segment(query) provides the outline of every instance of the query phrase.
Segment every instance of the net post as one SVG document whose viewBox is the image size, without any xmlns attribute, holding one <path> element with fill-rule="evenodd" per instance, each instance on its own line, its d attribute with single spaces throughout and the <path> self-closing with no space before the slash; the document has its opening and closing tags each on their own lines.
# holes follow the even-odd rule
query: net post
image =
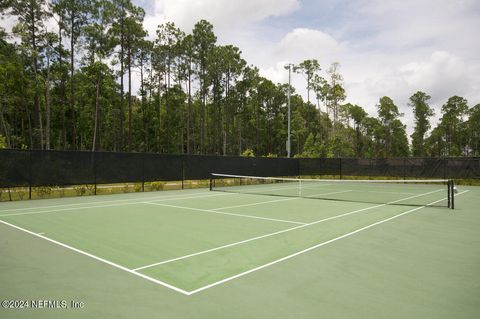
<svg viewBox="0 0 480 319">
<path fill-rule="evenodd" d="M 448 180 L 447 183 L 447 190 L 448 196 L 447 194 L 448 202 L 448 208 L 451 208 L 451 180 Z"/>
<path fill-rule="evenodd" d="M 182 191 L 184 189 L 185 173 L 185 164 L 184 157 L 185 159 L 184 155 L 182 155 L 181 168 L 182 172 L 181 173 L 182 177 L 181 182 L 181 187 Z"/>
<path fill-rule="evenodd" d="M 455 181 L 451 180 L 451 209 L 454 209 L 454 196 L 455 198 L 454 191 L 454 182 Z"/>
<path fill-rule="evenodd" d="M 210 172 L 210 179 L 209 190 L 212 191 L 213 181 L 213 176 Z"/>
</svg>

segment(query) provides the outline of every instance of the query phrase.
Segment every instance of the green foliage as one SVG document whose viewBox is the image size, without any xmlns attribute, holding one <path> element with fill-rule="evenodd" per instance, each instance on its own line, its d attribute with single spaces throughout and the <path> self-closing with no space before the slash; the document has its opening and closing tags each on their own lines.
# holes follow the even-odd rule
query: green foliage
<svg viewBox="0 0 480 319">
<path fill-rule="evenodd" d="M 269 153 L 265 156 L 268 158 L 276 158 L 279 156 L 276 154 Z"/>
<path fill-rule="evenodd" d="M 4 136 L 0 135 L 0 149 L 3 149 L 7 147 L 6 140 Z"/>
<path fill-rule="evenodd" d="M 404 114 L 401 114 L 391 98 L 384 96 L 380 100 L 377 106 L 378 116 L 382 126 L 380 132 L 377 132 L 377 136 L 380 137 L 381 144 L 383 144 L 383 149 L 376 155 L 380 157 L 392 157 L 407 156 L 409 152 L 408 141 L 405 130 L 405 127 L 399 119 Z"/>
<path fill-rule="evenodd" d="M 432 132 L 426 143 L 428 147 L 428 154 L 436 156 L 459 156 L 470 152 L 472 148 L 476 147 L 474 142 L 472 146 L 468 144 L 473 140 L 469 137 L 475 136 L 475 127 L 478 127 L 478 123 L 475 123 L 475 111 L 469 111 L 467 100 L 461 97 L 453 96 L 442 106 L 442 117 L 439 124 Z M 471 122 L 467 119 L 468 114 L 473 118 Z M 474 123 L 473 126 L 468 123 Z"/>
<path fill-rule="evenodd" d="M 319 138 L 317 134 L 310 133 L 307 138 L 304 145 L 303 150 L 304 151 L 296 156 L 297 157 L 310 158 L 321 157 L 325 157 L 326 153 L 325 147 L 324 145 Z"/>
<path fill-rule="evenodd" d="M 44 186 L 40 187 L 36 187 L 34 190 L 39 198 L 49 198 L 53 191 L 53 188 L 48 186 Z"/>
<path fill-rule="evenodd" d="M 254 151 L 251 149 L 247 148 L 241 155 L 241 156 L 246 157 L 255 157 Z"/>
<path fill-rule="evenodd" d="M 321 69 L 318 60 L 314 59 L 310 60 L 305 60 L 298 65 L 293 68 L 294 72 L 300 73 L 304 73 L 306 77 L 307 81 L 307 102 L 310 103 L 310 90 L 315 88 L 316 83 L 318 86 L 319 78 L 315 79 L 314 81 L 315 76 Z"/>
<path fill-rule="evenodd" d="M 218 44 L 213 24 L 205 20 L 198 21 L 191 32 L 186 33 L 171 22 L 161 24 L 149 38 L 143 26 L 145 11 L 128 0 L 87 1 L 83 0 L 52 0 L 49 7 L 46 0 L 34 1 L 22 0 L 2 2 L 0 12 L 11 16 L 17 23 L 13 30 L 0 30 L 0 147 L 21 148 L 121 151 L 140 151 L 166 153 L 215 154 L 253 156 L 286 156 L 285 143 L 287 139 L 287 92 L 291 92 L 291 156 L 320 157 L 355 156 L 360 157 L 383 157 L 404 156 L 410 153 L 401 114 L 392 99 L 386 96 L 381 98 L 377 107 L 378 118 L 371 117 L 362 106 L 343 102 L 347 98 L 339 63 L 333 63 L 323 72 L 316 58 L 306 59 L 294 66 L 294 71 L 306 79 L 307 101 L 287 84 L 278 84 L 260 75 L 259 69 L 244 60 L 239 47 Z M 479 155 L 479 107 L 469 108 L 466 100 L 461 97 L 452 97 L 442 106 L 440 123 L 432 129 L 429 120 L 434 111 L 428 104 L 430 96 L 423 92 L 417 92 L 410 97 L 409 105 L 415 115 L 415 126 L 412 136 L 412 155 Z M 139 81 L 139 91 L 134 93 L 135 81 Z M 78 193 L 92 192 L 79 186 Z M 50 22 L 53 14 L 56 22 L 54 29 Z"/>
<path fill-rule="evenodd" d="M 165 186 L 165 183 L 163 182 L 153 182 L 149 184 L 151 185 L 150 186 L 152 190 L 156 191 L 163 190 Z"/>
<path fill-rule="evenodd" d="M 83 196 L 87 194 L 88 189 L 86 185 L 76 185 L 78 186 L 74 186 L 73 188 L 77 196 Z"/>
<path fill-rule="evenodd" d="M 18 189 L 16 193 L 18 196 L 20 200 L 21 200 L 25 199 L 27 195 L 27 191 L 23 189 Z"/>
<path fill-rule="evenodd" d="M 414 156 L 424 156 L 425 152 L 424 148 L 425 148 L 424 142 L 425 136 L 427 132 L 431 126 L 429 122 L 429 118 L 434 115 L 434 110 L 429 106 L 427 102 L 431 97 L 423 92 L 419 91 L 410 97 L 410 101 L 409 105 L 413 110 L 415 118 L 415 128 L 413 134 L 411 135 L 412 141 L 412 151 Z"/>
<path fill-rule="evenodd" d="M 469 110 L 469 118 L 466 124 L 466 128 L 467 134 L 469 155 L 476 156 L 480 156 L 480 104 L 477 104 Z"/>
</svg>

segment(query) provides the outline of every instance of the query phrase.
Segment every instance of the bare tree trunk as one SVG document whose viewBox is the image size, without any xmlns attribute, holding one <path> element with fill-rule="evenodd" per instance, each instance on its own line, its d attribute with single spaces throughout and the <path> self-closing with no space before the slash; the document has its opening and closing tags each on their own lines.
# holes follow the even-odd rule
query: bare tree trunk
<svg viewBox="0 0 480 319">
<path fill-rule="evenodd" d="M 74 28 L 75 16 L 72 8 L 72 12 L 70 12 L 71 20 L 71 28 L 70 51 L 70 95 L 71 93 L 70 100 L 70 108 L 72 119 L 72 127 L 73 131 L 72 142 L 73 147 L 76 151 L 77 147 L 77 136 L 76 117 L 75 106 L 74 83 L 74 47 L 75 43 Z"/>
<path fill-rule="evenodd" d="M 150 55 L 150 60 L 149 58 L 150 63 L 149 82 L 150 82 L 149 89 L 149 102 L 148 104 L 150 108 L 153 104 L 152 102 L 153 98 L 153 84 L 154 80 L 153 73 L 153 62 L 152 55 Z M 151 150 L 150 149 L 149 134 L 148 135 L 149 128 L 150 126 L 148 121 L 147 124 L 147 151 Z"/>
<path fill-rule="evenodd" d="M 120 110 L 120 148 L 121 152 L 124 148 L 124 58 L 125 36 L 125 27 L 124 18 L 125 10 L 123 0 L 121 6 L 121 11 L 120 22 L 121 26 L 120 45 L 120 64 L 121 68 L 120 73 L 120 85 L 121 89 Z"/>
<path fill-rule="evenodd" d="M 7 148 L 12 148 L 10 140 L 10 134 L 8 129 L 7 128 L 5 120 L 3 114 L 3 104 L 1 100 L 0 101 L 0 123 L 2 126 L 3 132 L 5 137 L 6 143 Z"/>
<path fill-rule="evenodd" d="M 170 128 L 171 128 L 170 118 L 169 116 L 171 111 L 170 108 L 170 60 L 168 57 L 167 64 L 167 68 L 165 71 L 165 84 L 166 106 L 166 120 L 165 124 L 166 134 L 166 148 L 167 152 L 170 152 L 170 148 L 173 143 L 171 143 L 172 133 Z"/>
<path fill-rule="evenodd" d="M 162 81 L 161 80 L 161 76 L 159 72 L 158 77 L 158 106 L 157 110 L 158 116 L 158 120 L 157 141 L 157 152 L 160 152 L 161 150 L 161 129 L 162 125 L 161 120 L 161 98 L 162 100 L 161 93 L 161 85 Z"/>
<path fill-rule="evenodd" d="M 39 94 L 38 75 L 37 45 L 36 41 L 37 41 L 35 29 L 36 24 L 33 20 L 31 24 L 32 44 L 33 58 L 34 94 L 34 104 L 33 102 L 34 110 L 34 127 L 39 131 L 34 133 L 37 136 L 38 133 L 38 138 L 39 139 L 35 138 L 35 142 L 39 143 L 33 147 L 38 146 L 41 150 L 43 147 L 43 136 L 41 119 L 40 100 Z M 35 20 L 35 14 L 31 5 L 30 8 L 30 17 Z"/>
<path fill-rule="evenodd" d="M 132 59 L 130 44 L 129 47 L 127 54 L 128 66 L 128 82 L 129 80 L 128 89 L 128 150 L 131 151 L 132 149 L 132 106 L 131 85 L 131 57 Z"/>
<path fill-rule="evenodd" d="M 188 82 L 188 103 L 187 122 L 187 154 L 191 154 L 190 143 L 190 138 L 191 118 L 192 101 L 191 88 L 191 64 L 189 65 Z"/>
<path fill-rule="evenodd" d="M 96 89 L 95 111 L 94 122 L 94 132 L 92 146 L 92 150 L 93 152 L 97 150 L 99 129 L 99 119 L 100 99 L 100 78 L 97 78 Z"/>
<path fill-rule="evenodd" d="M 147 135 L 146 124 L 145 103 L 144 79 L 143 61 L 143 54 L 140 60 L 140 80 L 141 100 L 142 120 L 143 128 L 144 142 L 144 146 L 143 150 L 148 152 L 148 148 L 147 139 L 148 139 Z"/>
<path fill-rule="evenodd" d="M 45 97 L 46 116 L 45 139 L 45 149 L 49 150 L 50 148 L 50 94 L 50 47 L 48 47 L 47 50 L 47 76 L 46 80 Z"/>
<path fill-rule="evenodd" d="M 206 103 L 206 94 L 204 86 L 204 72 L 203 67 L 202 65 L 200 85 L 202 109 L 201 112 L 202 112 L 201 125 L 200 147 L 200 151 L 203 155 L 204 154 L 206 149 L 206 139 L 205 135 L 207 114 Z"/>
<path fill-rule="evenodd" d="M 222 116 L 223 122 L 222 128 L 223 130 L 223 147 L 222 151 L 224 156 L 227 155 L 227 145 L 228 117 L 228 110 L 227 110 L 229 99 L 228 100 L 229 94 L 229 93 L 230 73 L 229 75 L 229 72 L 227 75 L 225 88 L 226 87 L 225 101 L 223 109 L 223 118 Z"/>
<path fill-rule="evenodd" d="M 66 132 L 65 115 L 66 110 L 65 107 L 65 102 L 66 98 L 65 93 L 65 74 L 63 71 L 63 57 L 62 34 L 62 29 L 61 25 L 63 24 L 63 13 L 60 17 L 58 33 L 59 43 L 59 65 L 61 73 L 61 77 L 60 90 L 61 101 L 62 127 L 62 135 L 63 149 L 67 148 Z"/>
<path fill-rule="evenodd" d="M 31 120 L 31 116 L 29 108 L 25 102 L 23 100 L 22 103 L 23 104 L 27 115 L 28 123 L 28 131 L 29 135 L 30 147 L 28 148 L 33 149 L 34 147 L 34 140 L 32 126 Z M 24 130 L 22 126 L 22 128 L 22 133 Z"/>
</svg>

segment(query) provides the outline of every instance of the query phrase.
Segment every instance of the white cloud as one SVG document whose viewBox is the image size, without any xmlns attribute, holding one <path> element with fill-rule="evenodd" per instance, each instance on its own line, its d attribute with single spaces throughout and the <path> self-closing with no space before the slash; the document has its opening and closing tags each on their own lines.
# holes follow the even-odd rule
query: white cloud
<svg viewBox="0 0 480 319">
<path fill-rule="evenodd" d="M 196 22 L 202 19 L 206 19 L 214 25 L 216 29 L 221 30 L 230 29 L 256 22 L 271 16 L 279 16 L 288 14 L 300 8 L 300 0 L 232 0 L 228 1 L 222 0 L 156 0 L 154 12 L 146 12 L 145 25 L 151 35 L 155 33 L 157 25 L 168 21 L 172 21 L 184 31 L 190 32 Z"/>
<path fill-rule="evenodd" d="M 327 33 L 317 30 L 305 28 L 297 28 L 286 34 L 277 43 L 265 44 L 258 43 L 244 50 L 247 59 L 250 55 L 253 60 L 265 61 L 260 67 L 260 74 L 276 83 L 288 81 L 288 71 L 285 70 L 285 65 L 289 63 L 297 64 L 307 59 L 316 59 L 320 62 L 322 69 L 327 69 L 329 64 L 335 61 L 335 58 L 343 54 L 346 50 L 346 44 L 340 43 Z M 303 87 L 305 86 L 304 79 L 299 76 L 293 76 L 292 81 L 298 91 L 304 93 Z M 263 46 L 261 50 L 257 50 L 259 45 Z"/>
<path fill-rule="evenodd" d="M 434 101 L 443 100 L 453 95 L 465 95 L 470 88 L 464 84 L 469 82 L 466 66 L 460 58 L 448 52 L 442 51 L 436 51 L 431 56 L 430 60 L 425 62 L 412 62 L 402 66 L 399 69 L 401 77 L 407 84 L 409 88 L 416 89 L 421 89 L 427 92 L 431 95 L 435 97 Z"/>
<path fill-rule="evenodd" d="M 344 46 L 327 33 L 318 30 L 303 28 L 297 28 L 285 35 L 285 36 L 280 42 L 275 51 L 276 55 L 285 55 L 295 59 L 299 59 L 303 60 L 307 58 L 315 58 L 322 60 L 332 58 L 341 54 Z"/>
<path fill-rule="evenodd" d="M 413 129 L 413 115 L 411 110 L 408 106 L 409 97 L 417 91 L 424 91 L 433 98 L 429 101 L 436 112 L 435 122 L 440 116 L 440 108 L 450 96 L 457 95 L 466 97 L 474 103 L 478 103 L 479 95 L 475 93 L 474 86 L 479 81 L 471 79 L 473 72 L 466 65 L 464 60 L 452 53 L 444 51 L 435 51 L 425 59 L 421 59 L 405 63 L 400 63 L 404 59 L 386 56 L 377 56 L 375 63 L 370 63 L 363 57 L 359 57 L 359 61 L 366 62 L 363 76 L 360 69 L 346 76 L 346 85 L 349 96 L 348 100 L 364 106 L 372 116 L 377 112 L 375 106 L 380 97 L 387 95 L 391 97 L 405 115 L 403 121 L 407 126 L 409 134 Z M 348 79 L 356 78 L 357 82 L 351 83 Z M 375 64 L 380 67 L 370 69 Z M 348 72 L 353 71 L 349 68 Z"/>
</svg>

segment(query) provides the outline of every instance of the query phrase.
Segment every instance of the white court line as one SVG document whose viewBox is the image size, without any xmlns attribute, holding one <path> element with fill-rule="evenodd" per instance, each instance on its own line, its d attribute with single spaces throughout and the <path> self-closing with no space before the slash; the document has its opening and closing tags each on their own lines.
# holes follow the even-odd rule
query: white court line
<svg viewBox="0 0 480 319">
<path fill-rule="evenodd" d="M 190 296 L 191 295 L 205 290 L 224 283 L 249 274 L 276 264 L 292 258 L 310 251 L 329 244 L 334 242 L 348 237 L 373 227 L 384 223 L 413 212 L 435 204 L 436 203 L 446 200 L 448 198 L 444 198 L 419 207 L 415 208 L 390 217 L 371 224 L 342 235 L 329 240 L 310 247 L 287 256 L 281 258 L 260 266 L 213 283 L 188 292 Z M 468 190 L 455 194 L 457 196 L 462 194 L 468 192 Z"/>
<path fill-rule="evenodd" d="M 210 194 L 208 190 L 205 190 L 201 192 L 195 192 L 191 194 L 173 195 L 153 196 L 119 200 L 101 201 L 90 203 L 79 203 L 56 205 L 36 207 L 29 207 L 23 208 L 2 210 L 1 213 L 10 212 L 30 210 L 29 212 L 8 214 L 0 214 L 0 217 L 7 216 L 29 215 L 32 214 L 46 213 L 62 211 L 67 211 L 79 209 L 83 209 L 107 207 L 120 206 L 125 205 L 140 204 L 144 203 L 144 200 L 157 201 L 161 201 L 180 200 L 187 199 L 204 198 L 220 196 L 245 195 L 252 195 L 247 193 L 220 193 Z M 69 207 L 72 206 L 80 206 L 78 207 L 64 208 L 49 210 L 41 210 L 46 208 L 65 207 Z M 265 190 L 276 190 L 285 189 L 288 187 L 283 187 L 281 188 L 276 188 L 262 189 Z M 96 205 L 105 203 L 108 205 Z M 257 196 L 262 194 L 253 194 Z M 88 206 L 82 206 L 79 205 L 90 205 Z M 135 201 L 131 203 L 127 202 Z M 200 196 L 195 196 L 197 194 Z M 36 210 L 40 209 L 40 211 Z M 108 204 L 113 203 L 115 204 Z"/>
<path fill-rule="evenodd" d="M 47 213 L 56 212 L 89 209 L 94 208 L 111 207 L 129 205 L 133 205 L 146 203 L 143 200 L 138 202 L 127 202 L 105 205 L 97 205 L 93 206 L 77 207 L 58 209 L 50 210 L 36 211 L 16 213 L 6 214 L 0 214 L 0 217 L 27 215 Z M 217 194 L 200 196 L 196 196 L 177 198 L 167 198 L 154 201 L 159 202 L 174 200 L 203 198 L 219 196 L 227 196 L 238 195 L 235 193 L 223 193 Z"/>
<path fill-rule="evenodd" d="M 428 193 L 416 195 L 383 204 L 381 204 L 364 208 L 329 217 L 309 223 L 302 225 L 271 233 L 260 236 L 255 237 L 221 246 L 198 252 L 182 256 L 167 260 L 162 261 L 139 267 L 134 269 L 136 271 L 172 262 L 200 255 L 234 246 L 261 239 L 273 236 L 291 231 L 302 228 L 314 225 L 339 218 L 351 215 L 373 209 L 381 207 L 414 198 L 427 195 L 441 190 L 436 190 Z"/>
<path fill-rule="evenodd" d="M 217 214 L 234 216 L 248 218 L 265 220 L 272 221 L 295 224 L 306 225 L 307 223 L 295 221 L 278 219 L 272 218 L 262 217 L 250 215 L 247 215 L 231 213 L 217 211 L 205 209 L 203 209 L 188 207 L 173 205 L 163 204 L 159 204 L 155 202 L 143 202 L 144 204 L 155 205 L 163 207 L 167 207 L 188 210 L 197 211 L 210 213 Z"/>
<path fill-rule="evenodd" d="M 358 182 L 363 183 L 367 182 L 372 183 L 397 183 L 401 184 L 414 183 L 443 183 L 448 182 L 448 179 L 436 179 L 412 180 L 405 179 L 399 180 L 377 180 L 371 179 L 365 180 L 337 179 L 322 179 L 300 178 L 270 177 L 254 176 L 240 175 L 236 175 L 217 173 L 211 173 L 212 176 L 224 177 L 253 179 L 262 180 L 277 180 L 282 181 L 305 182 L 317 182 L 346 183 L 356 183 Z"/>
<path fill-rule="evenodd" d="M 370 193 L 387 194 L 400 195 L 398 194 L 405 195 L 412 195 L 417 193 L 409 192 L 405 192 L 387 191 L 380 191 L 374 190 L 370 191 L 366 190 L 351 190 L 354 192 L 358 192 L 363 193 L 365 192 Z"/>
<path fill-rule="evenodd" d="M 245 207 L 258 205 L 270 203 L 286 201 L 293 200 L 297 200 L 303 198 L 307 198 L 316 196 L 327 195 L 337 194 L 342 193 L 349 192 L 352 190 L 346 190 L 342 191 L 335 192 L 316 194 L 314 195 L 301 197 L 297 197 L 282 199 L 273 200 L 246 204 L 231 206 L 210 209 L 215 211 L 217 210 L 221 210 L 235 208 Z"/>
<path fill-rule="evenodd" d="M 30 207 L 11 209 L 2 210 L 2 212 L 10 212 L 28 210 L 51 208 L 65 207 L 94 204 L 111 203 L 134 201 L 142 201 L 148 199 L 153 199 L 157 198 L 161 199 L 163 198 L 167 199 L 172 198 L 176 198 L 180 199 L 183 197 L 198 194 L 209 193 L 205 190 L 201 192 L 193 192 L 189 194 L 171 195 L 155 196 L 143 197 L 127 199 L 114 200 L 100 201 L 96 201 L 89 203 L 74 203 L 70 204 L 52 205 L 48 206 Z M 88 198 L 86 195 L 84 198 Z"/>
<path fill-rule="evenodd" d="M 299 189 L 299 184 L 292 184 L 286 183 L 288 184 L 285 184 L 280 187 L 270 188 L 266 188 L 265 186 L 268 186 L 272 184 L 264 184 L 264 187 L 260 184 L 246 185 L 232 185 L 226 184 L 228 185 L 217 186 L 213 188 L 213 191 L 228 192 L 232 192 L 227 189 L 232 188 L 240 188 L 245 189 L 244 193 L 239 192 L 239 193 L 249 195 L 268 195 L 270 194 L 252 193 L 254 191 L 270 191 L 290 189 Z M 323 185 L 319 185 L 316 187 L 302 187 L 305 188 L 318 188 L 318 186 L 324 187 L 325 186 L 330 186 L 330 184 L 321 184 Z M 261 187 L 256 187 L 252 188 L 247 186 L 259 186 Z M 277 185 L 279 184 L 274 184 Z"/>
<path fill-rule="evenodd" d="M 19 230 L 32 235 L 50 242 L 63 247 L 94 259 L 137 276 L 150 281 L 186 295 L 190 295 L 190 293 L 182 289 L 161 281 L 135 271 L 115 263 L 81 250 L 60 242 L 41 235 L 33 232 L 26 229 L 9 223 L 2 220 L 0 220 L 0 224 L 1 223 Z"/>
<path fill-rule="evenodd" d="M 67 208 L 51 210 L 38 211 L 24 212 L 17 213 L 3 214 L 0 215 L 0 219 L 2 217 L 16 216 L 29 215 L 41 214 L 45 213 L 58 212 L 66 211 L 79 210 L 96 208 L 107 207 L 124 206 L 129 205 L 140 204 L 138 203 L 117 203 L 119 204 L 102 205 L 83 207 L 79 207 Z"/>
<path fill-rule="evenodd" d="M 285 198 L 281 199 L 273 200 L 259 202 L 247 204 L 238 205 L 230 206 L 216 208 L 210 209 L 214 211 L 218 210 L 221 210 L 235 208 L 252 206 L 265 204 L 270 203 L 280 202 L 287 201 L 296 200 L 300 198 L 301 197 L 288 197 L 290 198 Z"/>
</svg>

